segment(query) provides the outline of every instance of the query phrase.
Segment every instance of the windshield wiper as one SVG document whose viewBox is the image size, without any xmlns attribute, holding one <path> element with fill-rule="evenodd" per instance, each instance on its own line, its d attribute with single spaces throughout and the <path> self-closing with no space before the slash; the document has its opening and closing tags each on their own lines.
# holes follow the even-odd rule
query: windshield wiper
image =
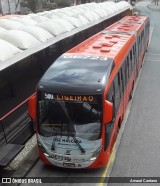
<svg viewBox="0 0 160 186">
<path fill-rule="evenodd" d="M 60 134 L 58 133 L 62 134 L 62 130 L 62 125 L 61 127 L 55 127 L 55 130 L 54 129 L 55 133 L 56 137 L 58 135 L 56 134 Z M 51 150 L 53 150 L 54 152 L 55 148 L 55 144 L 54 137 L 53 138 L 52 145 L 51 146 Z M 61 128 L 61 129 L 59 130 L 58 129 L 58 132 L 56 128 Z M 61 133 L 60 132 L 60 131 L 61 130 Z"/>
<path fill-rule="evenodd" d="M 74 132 L 76 131 L 71 132 L 70 127 L 70 125 L 72 125 L 74 129 L 74 126 L 69 115 L 66 107 L 64 103 L 62 105 L 62 102 L 59 102 L 59 103 L 67 117 L 68 117 L 69 121 L 68 126 L 68 131 L 69 133 L 67 134 L 71 134 L 71 136 L 73 139 L 75 143 L 75 145 L 76 143 L 79 149 L 80 149 L 82 153 L 85 153 L 85 151 L 76 138 L 73 134 L 73 132 Z"/>
<path fill-rule="evenodd" d="M 89 104 L 85 102 L 82 104 L 82 106 L 85 110 L 86 111 L 90 113 L 95 116 L 99 116 L 100 114 L 98 111 Z"/>
<path fill-rule="evenodd" d="M 85 154 L 85 151 L 78 141 L 75 136 L 70 136 L 72 137 L 74 141 L 77 145 L 83 154 L 84 152 Z"/>
</svg>

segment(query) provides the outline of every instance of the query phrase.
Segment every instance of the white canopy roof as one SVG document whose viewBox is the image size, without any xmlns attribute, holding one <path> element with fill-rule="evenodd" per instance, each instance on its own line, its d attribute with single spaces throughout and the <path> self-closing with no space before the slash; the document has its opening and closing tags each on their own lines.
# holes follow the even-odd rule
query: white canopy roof
<svg viewBox="0 0 160 186">
<path fill-rule="evenodd" d="M 110 17 L 116 13 L 123 11 L 127 9 L 131 9 L 133 7 L 129 3 L 125 1 L 121 1 L 117 3 L 110 1 L 99 3 L 91 3 L 83 4 L 76 6 L 69 7 L 48 11 L 43 12 L 35 14 L 23 15 L 12 16 L 8 18 L 3 19 L 2 17 L 0 20 L 0 52 L 3 53 L 3 51 L 5 56 L 1 55 L 0 60 L 0 66 L 2 61 L 10 58 L 14 55 L 24 50 L 34 47 L 38 45 L 49 41 L 62 34 L 83 26 L 105 17 Z M 7 49 L 8 44 L 9 46 L 7 52 L 1 49 L 4 44 L 4 49 Z"/>
<path fill-rule="evenodd" d="M 5 31 L 5 32 L 0 34 L 0 38 L 10 43 L 18 48 L 23 50 L 26 49 L 33 47 L 41 43 L 34 37 L 26 32 L 19 30 L 8 30 L 10 31 Z"/>
</svg>

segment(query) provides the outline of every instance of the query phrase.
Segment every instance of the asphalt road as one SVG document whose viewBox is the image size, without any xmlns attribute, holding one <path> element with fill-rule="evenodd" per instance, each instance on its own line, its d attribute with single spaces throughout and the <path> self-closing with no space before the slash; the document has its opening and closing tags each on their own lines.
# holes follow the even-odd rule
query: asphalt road
<svg viewBox="0 0 160 186">
<path fill-rule="evenodd" d="M 59 177 L 59 180 L 63 183 L 59 183 L 53 185 L 70 185 L 72 184 L 64 182 L 68 181 L 72 182 L 72 177 L 98 177 L 97 180 L 98 183 L 89 183 L 84 185 L 96 185 L 100 182 L 100 177 L 105 174 L 112 177 L 153 177 L 160 176 L 160 135 L 160 100 L 160 82 L 159 84 L 160 76 L 160 22 L 157 20 L 160 20 L 160 11 L 152 11 L 147 8 L 145 3 L 143 3 L 143 6 L 138 4 L 138 8 L 141 8 L 141 13 L 149 16 L 151 20 L 151 29 L 152 35 L 150 45 L 147 53 L 145 57 L 143 68 L 141 73 L 135 94 L 133 98 L 131 109 L 124 130 L 115 158 L 112 169 L 110 171 L 110 176 L 106 169 L 106 168 L 91 170 L 75 170 L 55 168 L 46 166 L 39 160 L 28 174 L 27 177 Z M 123 183 L 111 184 L 110 182 L 109 186 L 118 185 L 118 186 L 129 185 Z M 72 186 L 76 185 L 77 186 L 85 184 L 83 183 L 73 183 Z M 52 185 L 54 184 L 45 183 L 47 184 L 42 185 Z M 146 184 L 151 186 L 153 184 Z M 128 184 L 131 186 L 134 184 Z M 107 185 L 106 183 L 103 185 Z"/>
</svg>

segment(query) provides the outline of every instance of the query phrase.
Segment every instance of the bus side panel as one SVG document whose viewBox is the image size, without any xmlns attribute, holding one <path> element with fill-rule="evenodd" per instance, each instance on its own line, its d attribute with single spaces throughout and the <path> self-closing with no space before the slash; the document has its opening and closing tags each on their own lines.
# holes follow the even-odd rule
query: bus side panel
<svg viewBox="0 0 160 186">
<path fill-rule="evenodd" d="M 127 107 L 133 91 L 135 82 L 137 77 L 137 70 L 136 63 L 133 68 L 131 74 L 125 89 L 123 96 L 122 96 L 120 104 L 118 110 L 116 114 L 115 122 L 113 123 L 114 127 L 112 133 L 109 145 L 106 151 L 105 152 L 104 147 L 100 155 L 97 159 L 89 168 L 93 168 L 98 167 L 105 166 L 109 160 L 109 158 L 112 152 L 113 147 L 117 138 L 118 133 L 122 123 Z M 104 124 L 103 127 L 103 136 L 102 134 L 103 146 L 104 146 L 105 132 L 104 134 L 105 128 Z"/>
<path fill-rule="evenodd" d="M 129 102 L 129 98 L 132 90 L 135 79 L 135 69 L 134 69 L 129 80 L 125 90 L 122 98 L 121 99 L 121 103 L 120 103 L 118 111 L 116 117 L 114 124 L 114 128 L 109 147 L 110 149 L 110 153 L 111 153 L 113 146 L 117 138 L 118 133 L 120 128 L 122 124 L 123 118 L 124 120 L 125 113 L 127 110 L 126 111 Z"/>
<path fill-rule="evenodd" d="M 142 45 L 140 53 L 139 51 L 140 55 L 138 57 L 137 55 L 138 60 L 138 64 L 135 60 L 134 65 L 134 66 L 126 86 L 125 89 L 123 96 L 122 96 L 118 111 L 117 112 L 115 120 L 113 124 L 114 125 L 112 133 L 110 140 L 110 142 L 106 151 L 104 149 L 105 129 L 105 125 L 103 125 L 102 141 L 103 147 L 102 151 L 98 158 L 96 160 L 89 168 L 96 168 L 104 166 L 108 163 L 113 149 L 113 147 L 116 141 L 119 130 L 120 125 L 121 126 L 124 116 L 127 111 L 127 107 L 129 102 L 132 97 L 133 89 L 134 89 L 134 85 L 138 76 L 143 60 L 144 55 L 148 44 L 149 35 L 147 35 L 146 37 L 147 39 L 145 40 L 144 38 L 142 41 Z M 138 75 L 137 72 L 137 66 L 138 68 Z M 104 95 L 104 101 L 105 99 L 106 95 L 105 97 Z M 138 55 L 138 53 L 136 54 Z M 135 59 L 136 61 L 136 58 Z"/>
<path fill-rule="evenodd" d="M 91 168 L 96 168 L 105 166 L 109 161 L 109 159 L 111 155 L 113 148 L 114 145 L 117 138 L 117 137 L 119 130 L 119 125 L 121 125 L 122 121 L 122 119 L 124 111 L 124 95 L 123 98 L 121 100 L 118 111 L 117 112 L 116 119 L 115 117 L 115 122 L 112 124 L 114 125 L 111 137 L 110 142 L 106 151 L 104 148 L 105 132 L 105 125 L 103 125 L 102 143 L 103 147 L 101 153 L 94 163 L 89 167 L 88 166 L 89 170 Z"/>
</svg>

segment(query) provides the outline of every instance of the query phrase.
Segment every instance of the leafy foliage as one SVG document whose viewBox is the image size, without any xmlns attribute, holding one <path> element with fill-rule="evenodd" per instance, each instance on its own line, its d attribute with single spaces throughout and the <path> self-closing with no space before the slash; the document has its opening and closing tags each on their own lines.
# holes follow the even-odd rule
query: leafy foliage
<svg viewBox="0 0 160 186">
<path fill-rule="evenodd" d="M 28 5 L 30 9 L 34 12 L 36 11 L 36 6 L 39 0 L 28 0 Z"/>
<path fill-rule="evenodd" d="M 49 10 L 54 9 L 58 7 L 59 8 L 70 6 L 72 5 L 73 1 L 74 0 L 54 0 L 50 1 L 50 3 L 47 2 L 47 0 L 25 0 L 21 1 L 21 6 L 23 7 L 27 7 L 34 13 L 44 10 Z"/>
<path fill-rule="evenodd" d="M 73 1 L 71 0 L 55 0 L 55 4 L 56 2 L 57 7 L 61 8 L 69 6 L 71 6 L 71 5 Z"/>
</svg>

